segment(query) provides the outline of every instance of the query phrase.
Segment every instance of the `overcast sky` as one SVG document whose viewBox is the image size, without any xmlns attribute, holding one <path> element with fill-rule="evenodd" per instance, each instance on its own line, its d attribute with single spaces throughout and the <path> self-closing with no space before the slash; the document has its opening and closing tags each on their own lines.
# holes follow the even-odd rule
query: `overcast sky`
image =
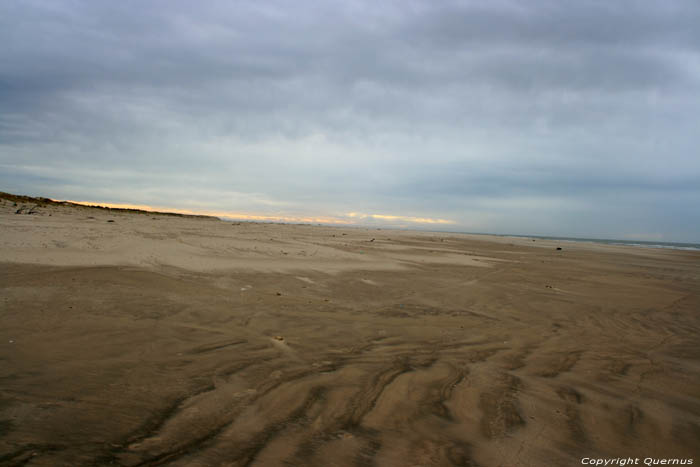
<svg viewBox="0 0 700 467">
<path fill-rule="evenodd" d="M 308 218 L 459 231 L 601 237 L 700 242 L 700 1 L 468 1 L 464 2 L 242 1 L 7 1 L 0 1 L 0 190 L 49 197 L 297 219 Z"/>
</svg>

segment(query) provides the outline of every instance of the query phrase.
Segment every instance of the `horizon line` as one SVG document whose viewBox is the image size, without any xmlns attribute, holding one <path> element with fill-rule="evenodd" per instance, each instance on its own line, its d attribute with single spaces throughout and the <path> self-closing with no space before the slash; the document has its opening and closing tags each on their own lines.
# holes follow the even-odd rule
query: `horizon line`
<svg viewBox="0 0 700 467">
<path fill-rule="evenodd" d="M 353 212 L 331 216 L 319 216 L 275 214 L 254 214 L 242 212 L 202 209 L 197 210 L 156 206 L 145 204 L 113 203 L 78 200 L 59 200 L 85 206 L 100 206 L 118 209 L 134 209 L 149 212 L 169 212 L 177 214 L 211 216 L 231 220 L 303 223 L 316 223 L 336 225 L 362 225 L 356 220 L 375 220 L 397 226 L 391 222 L 403 222 L 416 225 L 453 225 L 458 224 L 453 220 L 436 218 L 387 214 Z"/>
</svg>

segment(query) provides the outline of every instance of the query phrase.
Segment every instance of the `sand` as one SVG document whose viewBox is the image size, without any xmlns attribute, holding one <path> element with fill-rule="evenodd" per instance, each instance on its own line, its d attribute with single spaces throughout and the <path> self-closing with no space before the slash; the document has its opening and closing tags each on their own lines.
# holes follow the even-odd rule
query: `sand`
<svg viewBox="0 0 700 467">
<path fill-rule="evenodd" d="M 700 460 L 700 252 L 454 234 L 298 225 L 243 223 L 54 205 L 39 205 L 3 200 L 0 211 L 0 465 L 347 466 L 580 466 L 582 458 L 636 458 Z"/>
</svg>

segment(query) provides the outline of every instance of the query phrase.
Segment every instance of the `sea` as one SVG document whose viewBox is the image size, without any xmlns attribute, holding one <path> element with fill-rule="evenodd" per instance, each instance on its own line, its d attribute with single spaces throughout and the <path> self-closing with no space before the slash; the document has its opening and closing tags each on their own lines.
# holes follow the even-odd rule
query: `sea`
<svg viewBox="0 0 700 467">
<path fill-rule="evenodd" d="M 666 242 L 658 241 L 647 241 L 631 240 L 609 239 L 586 238 L 566 237 L 545 236 L 529 235 L 515 235 L 511 234 L 507 235 L 489 234 L 504 237 L 530 238 L 571 242 L 589 242 L 602 244 L 634 246 L 638 247 L 657 248 L 683 250 L 700 251 L 700 243 L 695 243 Z"/>
</svg>

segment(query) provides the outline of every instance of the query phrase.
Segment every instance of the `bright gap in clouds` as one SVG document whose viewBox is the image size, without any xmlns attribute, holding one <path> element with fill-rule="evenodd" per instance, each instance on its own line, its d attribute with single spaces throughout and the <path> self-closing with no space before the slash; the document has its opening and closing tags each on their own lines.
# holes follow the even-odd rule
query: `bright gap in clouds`
<svg viewBox="0 0 700 467">
<path fill-rule="evenodd" d="M 335 225 L 365 225 L 373 221 L 379 221 L 386 226 L 410 224 L 418 225 L 449 224 L 454 224 L 454 221 L 443 219 L 419 218 L 415 217 L 378 214 L 366 214 L 353 212 L 333 217 L 317 217 L 274 215 L 265 215 L 246 213 L 225 211 L 189 210 L 172 207 L 153 206 L 136 204 L 114 203 L 106 203 L 91 201 L 61 200 L 70 203 L 88 206 L 98 206 L 121 209 L 132 209 L 150 212 L 169 212 L 183 214 L 213 216 L 228 220 L 260 221 L 265 222 L 306 223 L 315 223 Z"/>
</svg>

